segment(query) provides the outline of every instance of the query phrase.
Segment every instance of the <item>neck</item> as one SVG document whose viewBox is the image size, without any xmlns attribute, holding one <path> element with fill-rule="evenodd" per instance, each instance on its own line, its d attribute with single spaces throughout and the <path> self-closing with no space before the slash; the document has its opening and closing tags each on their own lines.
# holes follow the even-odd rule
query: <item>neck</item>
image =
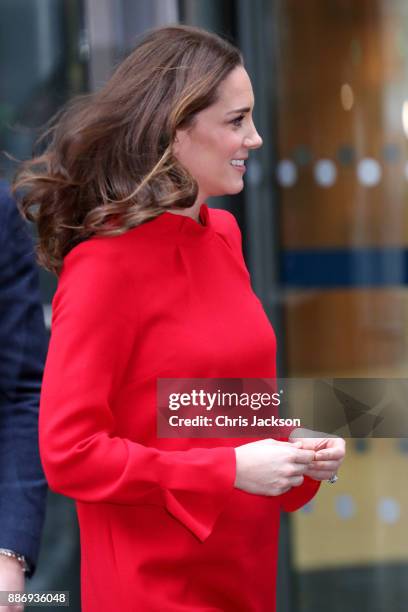
<svg viewBox="0 0 408 612">
<path fill-rule="evenodd" d="M 185 209 L 174 209 L 168 211 L 174 214 L 178 214 L 189 217 L 193 219 L 200 224 L 199 214 L 201 206 L 204 200 L 199 196 L 193 206 L 189 208 Z"/>
</svg>

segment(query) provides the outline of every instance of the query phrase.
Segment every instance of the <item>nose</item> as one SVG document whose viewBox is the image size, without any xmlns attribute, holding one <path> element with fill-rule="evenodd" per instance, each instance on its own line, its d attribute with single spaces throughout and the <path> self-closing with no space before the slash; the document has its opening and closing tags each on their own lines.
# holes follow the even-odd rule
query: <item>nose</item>
<svg viewBox="0 0 408 612">
<path fill-rule="evenodd" d="M 244 146 L 248 148 L 249 149 L 256 149 L 261 147 L 263 143 L 263 141 L 261 137 L 257 131 L 254 124 L 252 124 L 252 128 L 251 132 L 244 140 Z"/>
</svg>

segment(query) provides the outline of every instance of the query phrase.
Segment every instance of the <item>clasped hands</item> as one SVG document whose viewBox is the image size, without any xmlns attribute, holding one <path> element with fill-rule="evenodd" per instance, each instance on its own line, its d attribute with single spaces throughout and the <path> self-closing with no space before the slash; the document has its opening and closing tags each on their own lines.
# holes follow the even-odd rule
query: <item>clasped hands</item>
<svg viewBox="0 0 408 612">
<path fill-rule="evenodd" d="M 305 476 L 321 481 L 330 479 L 338 470 L 345 456 L 345 442 L 342 438 L 325 435 L 299 428 L 292 432 L 288 442 L 283 442 L 270 439 L 261 440 L 240 446 L 235 448 L 236 458 L 236 474 L 235 487 L 250 493 L 269 496 L 274 496 L 282 494 L 297 486 L 302 484 Z"/>
<path fill-rule="evenodd" d="M 345 456 L 345 440 L 336 436 L 329 436 L 323 433 L 314 432 L 310 430 L 298 428 L 292 432 L 289 441 L 302 449 L 314 451 L 315 455 L 314 458 L 305 471 L 305 475 L 317 480 L 328 480 L 334 475 L 336 475 Z"/>
</svg>

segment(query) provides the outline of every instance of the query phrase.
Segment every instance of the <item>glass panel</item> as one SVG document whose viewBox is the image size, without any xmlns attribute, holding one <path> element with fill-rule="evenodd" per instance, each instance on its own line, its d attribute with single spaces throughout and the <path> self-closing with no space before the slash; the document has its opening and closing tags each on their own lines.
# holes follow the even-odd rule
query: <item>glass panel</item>
<svg viewBox="0 0 408 612">
<path fill-rule="evenodd" d="M 85 61 L 87 57 L 86 45 L 81 40 L 81 2 L 77 0 L 3 0 L 1 4 L 0 33 L 0 81 L 2 85 L 0 93 L 0 148 L 9 152 L 19 158 L 30 157 L 33 142 L 38 134 L 35 128 L 40 128 L 60 107 L 70 96 L 83 90 L 85 85 Z M 2 159 L 2 174 L 10 174 L 13 166 Z"/>
<path fill-rule="evenodd" d="M 372 377 L 405 377 L 407 362 L 407 209 L 405 199 L 407 189 L 408 83 L 408 4 L 401 0 L 309 0 L 280 0 L 276 1 L 277 65 L 278 162 L 275 170 L 281 200 L 282 279 L 287 297 L 284 309 L 288 376 Z M 300 612 L 341 611 L 401 611 L 406 609 L 408 577 L 408 548 L 406 541 L 408 497 L 402 484 L 406 470 L 407 448 L 404 440 L 376 440 L 350 441 L 348 457 L 337 485 L 323 484 L 317 498 L 293 518 L 293 556 L 297 578 L 297 604 Z"/>
<path fill-rule="evenodd" d="M 78 0 L 2 0 L 0 10 L 0 152 L 5 151 L 18 159 L 26 159 L 31 156 L 33 144 L 52 115 L 73 95 L 85 91 L 88 53 L 82 21 L 82 2 Z M 41 282 L 44 301 L 50 303 L 56 283 L 51 276 L 41 270 Z M 17 166 L 1 153 L 0 158 L 0 174 L 2 178 L 11 178 Z"/>
</svg>

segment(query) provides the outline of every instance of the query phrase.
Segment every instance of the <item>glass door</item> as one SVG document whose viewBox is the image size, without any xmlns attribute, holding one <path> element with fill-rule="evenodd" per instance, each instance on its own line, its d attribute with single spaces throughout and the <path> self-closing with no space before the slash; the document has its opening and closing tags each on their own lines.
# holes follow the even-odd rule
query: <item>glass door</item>
<svg viewBox="0 0 408 612">
<path fill-rule="evenodd" d="M 275 125 L 276 162 L 274 169 L 279 201 L 280 262 L 286 370 L 289 377 L 406 377 L 408 357 L 407 222 L 408 163 L 407 158 L 408 115 L 408 4 L 401 0 L 277 0 L 269 22 L 270 31 L 275 33 L 274 60 L 276 66 Z M 408 465 L 407 445 L 404 439 L 350 440 L 348 444 L 348 456 L 335 487 L 324 483 L 317 498 L 291 519 L 296 611 L 303 612 L 365 612 L 401 612 L 408 607 L 408 563 L 406 470 Z"/>
</svg>

